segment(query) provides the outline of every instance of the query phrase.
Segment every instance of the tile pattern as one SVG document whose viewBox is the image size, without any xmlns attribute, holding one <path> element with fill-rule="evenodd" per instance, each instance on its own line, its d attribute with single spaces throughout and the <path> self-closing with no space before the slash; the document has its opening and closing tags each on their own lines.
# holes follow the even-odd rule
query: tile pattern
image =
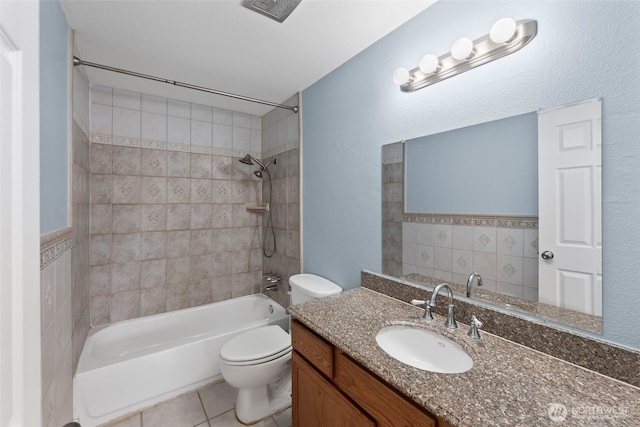
<svg viewBox="0 0 640 427">
<path fill-rule="evenodd" d="M 481 330 L 481 339 L 477 340 L 467 337 L 468 327 L 459 322 L 459 329 L 447 329 L 444 325 L 445 317 L 436 312 L 433 322 L 422 320 L 422 309 L 362 287 L 344 292 L 340 295 L 293 306 L 292 315 L 336 346 L 345 351 L 348 355 L 422 407 L 455 426 L 501 425 L 538 426 L 555 425 L 549 416 L 550 408 L 564 407 L 567 412 L 562 426 L 582 426 L 609 425 L 634 427 L 640 424 L 640 411 L 637 406 L 640 396 L 640 389 L 531 349 Z M 381 328 L 391 324 L 406 324 L 435 331 L 457 342 L 473 358 L 473 367 L 468 372 L 452 375 L 420 370 L 404 364 L 386 354 L 376 343 L 376 335 Z M 587 347 L 592 359 L 600 359 L 599 345 Z M 624 366 L 629 371 L 638 371 L 638 353 L 636 353 L 636 364 Z M 571 347 L 570 343 L 554 341 L 556 347 Z M 550 339 L 542 334 L 530 334 L 538 340 Z M 512 328 L 519 336 L 529 331 Z M 607 363 L 616 364 L 615 359 L 607 359 Z"/>
<path fill-rule="evenodd" d="M 204 304 L 260 291 L 263 267 L 262 246 L 266 215 L 246 212 L 245 203 L 261 202 L 270 190 L 267 179 L 260 180 L 254 176 L 252 167 L 239 163 L 237 158 L 248 153 L 260 158 L 263 139 L 267 140 L 278 161 L 270 167 L 273 180 L 272 211 L 278 250 L 265 267 L 285 277 L 299 270 L 299 157 L 298 116 L 274 111 L 262 118 L 245 114 L 105 87 L 91 87 L 91 236 L 90 258 L 91 270 L 91 324 L 96 325 Z"/>
<path fill-rule="evenodd" d="M 455 298 L 456 319 L 463 322 L 474 314 L 484 323 L 482 330 L 544 353 L 607 376 L 640 387 L 640 352 L 631 350 L 549 324 L 541 320 L 526 319 L 520 315 L 507 313 L 500 309 L 494 309 L 465 298 Z M 429 294 L 426 289 L 418 287 L 372 273 L 362 271 L 362 286 L 408 303 L 413 299 L 426 299 Z M 446 317 L 446 304 L 444 298 L 441 303 L 436 305 L 434 312 Z M 568 318 L 561 321 L 571 324 L 576 323 L 575 319 Z"/>
<path fill-rule="evenodd" d="M 181 395 L 173 399 L 143 410 L 138 413 L 120 418 L 105 424 L 101 427 L 240 427 L 245 426 L 235 418 L 234 407 L 238 391 L 224 382 L 210 384 L 195 391 Z M 291 427 L 291 408 L 276 415 L 264 419 L 252 425 L 258 427 Z"/>
<path fill-rule="evenodd" d="M 404 213 L 402 225 L 402 276 L 419 275 L 458 284 L 465 284 L 468 277 L 474 270 L 482 275 L 485 289 L 490 291 L 531 301 L 537 301 L 538 288 L 537 217 L 524 217 L 428 214 L 410 214 Z"/>
<path fill-rule="evenodd" d="M 256 157 L 260 156 L 262 149 L 262 121 L 260 117 L 203 105 L 192 104 L 185 102 L 100 86 L 93 86 L 91 90 L 91 142 L 135 148 L 144 148 L 162 151 L 166 150 L 200 154 L 239 157 L 249 152 Z M 161 159 L 141 167 L 160 168 Z M 114 169 L 116 173 L 121 171 Z"/>
<path fill-rule="evenodd" d="M 72 419 L 72 380 L 89 328 L 89 219 L 89 139 L 74 119 L 72 130 L 72 226 L 69 232 L 47 246 L 41 248 L 41 317 L 42 403 L 43 425 L 52 427 L 65 424 Z"/>
</svg>

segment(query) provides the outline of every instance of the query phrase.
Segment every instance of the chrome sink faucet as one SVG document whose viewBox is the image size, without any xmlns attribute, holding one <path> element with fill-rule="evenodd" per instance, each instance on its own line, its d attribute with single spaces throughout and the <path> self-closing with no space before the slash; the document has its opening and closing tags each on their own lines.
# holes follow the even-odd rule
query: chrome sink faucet
<svg viewBox="0 0 640 427">
<path fill-rule="evenodd" d="M 469 275 L 467 282 L 466 289 L 466 296 L 470 298 L 471 292 L 471 290 L 473 283 L 474 278 L 477 278 L 477 282 L 478 286 L 483 286 L 483 283 L 482 278 L 479 273 L 475 272 L 473 272 L 473 273 Z"/>
<path fill-rule="evenodd" d="M 450 329 L 454 329 L 458 327 L 455 320 L 454 311 L 453 294 L 449 286 L 445 283 L 440 283 L 435 288 L 432 294 L 430 301 L 418 300 L 413 300 L 410 302 L 414 305 L 425 305 L 425 311 L 422 317 L 426 320 L 431 321 L 433 317 L 431 312 L 431 308 L 436 307 L 436 298 L 438 294 L 443 288 L 446 289 L 448 297 L 448 313 L 444 326 Z"/>
</svg>

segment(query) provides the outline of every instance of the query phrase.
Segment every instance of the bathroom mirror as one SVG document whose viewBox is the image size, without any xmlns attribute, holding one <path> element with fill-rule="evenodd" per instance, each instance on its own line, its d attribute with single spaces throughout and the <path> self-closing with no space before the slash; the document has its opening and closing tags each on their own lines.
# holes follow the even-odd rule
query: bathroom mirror
<svg viewBox="0 0 640 427">
<path fill-rule="evenodd" d="M 601 300 L 601 280 L 596 280 L 587 297 L 574 276 L 574 285 L 562 283 L 556 287 L 564 292 L 562 305 L 545 301 L 545 286 L 540 287 L 538 281 L 539 264 L 547 262 L 540 257 L 538 205 L 539 198 L 550 198 L 544 185 L 538 193 L 538 112 L 533 112 L 512 117 L 386 145 L 382 149 L 383 216 L 382 227 L 383 274 L 409 279 L 413 282 L 432 286 L 443 281 L 449 283 L 460 294 L 465 295 L 468 276 L 475 271 L 481 274 L 484 284 L 480 287 L 473 281 L 471 298 L 574 328 L 596 333 L 602 333 Z M 600 197 L 598 173 L 595 196 Z M 595 199 L 592 204 L 599 210 L 601 201 Z M 564 218 L 580 224 L 582 218 Z M 585 298 L 590 302 L 587 308 L 582 304 Z"/>
</svg>

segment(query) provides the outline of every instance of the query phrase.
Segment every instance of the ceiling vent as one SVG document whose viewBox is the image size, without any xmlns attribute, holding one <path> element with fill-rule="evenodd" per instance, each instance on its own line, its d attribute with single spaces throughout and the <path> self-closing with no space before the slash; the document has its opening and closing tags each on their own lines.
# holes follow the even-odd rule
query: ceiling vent
<svg viewBox="0 0 640 427">
<path fill-rule="evenodd" d="M 247 8 L 266 16 L 279 22 L 283 22 L 292 12 L 302 0 L 243 0 L 242 5 Z"/>
</svg>

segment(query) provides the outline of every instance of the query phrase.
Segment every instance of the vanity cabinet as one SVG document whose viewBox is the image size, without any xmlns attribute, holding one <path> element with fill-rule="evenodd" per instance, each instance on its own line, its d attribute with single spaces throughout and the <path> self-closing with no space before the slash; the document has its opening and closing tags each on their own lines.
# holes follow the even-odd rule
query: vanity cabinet
<svg viewBox="0 0 640 427">
<path fill-rule="evenodd" d="M 292 358 L 292 415 L 293 427 L 328 427 L 345 426 L 414 427 L 450 427 L 448 423 L 431 414 L 411 401 L 388 384 L 377 377 L 342 351 L 294 319 L 292 323 L 292 342 L 294 351 Z"/>
</svg>

